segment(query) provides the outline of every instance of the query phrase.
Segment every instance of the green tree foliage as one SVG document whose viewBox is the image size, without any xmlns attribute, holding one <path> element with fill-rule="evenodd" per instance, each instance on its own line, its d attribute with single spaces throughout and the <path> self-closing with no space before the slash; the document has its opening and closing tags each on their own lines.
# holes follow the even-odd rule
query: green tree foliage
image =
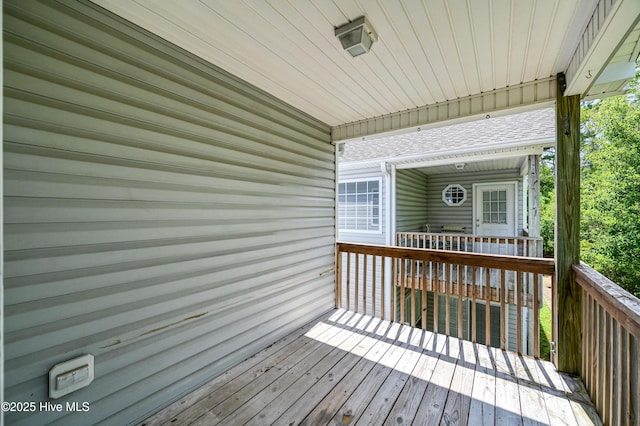
<svg viewBox="0 0 640 426">
<path fill-rule="evenodd" d="M 636 76 L 629 95 L 609 98 L 584 104 L 581 110 L 581 259 L 619 285 L 640 298 L 640 76 Z M 555 215 L 554 206 L 554 153 L 551 149 L 543 155 L 541 163 L 541 234 L 544 239 L 544 256 L 553 256 Z"/>
<path fill-rule="evenodd" d="M 543 247 L 544 257 L 554 258 L 554 237 L 555 215 L 555 204 L 554 159 L 553 150 L 548 150 L 542 155 L 540 165 L 540 171 L 541 221 L 541 236 L 543 239 Z"/>
<path fill-rule="evenodd" d="M 636 84 L 631 95 L 612 97 L 584 106 L 581 112 L 583 118 L 581 194 L 581 259 L 636 296 L 640 296 L 640 103 Z"/>
</svg>

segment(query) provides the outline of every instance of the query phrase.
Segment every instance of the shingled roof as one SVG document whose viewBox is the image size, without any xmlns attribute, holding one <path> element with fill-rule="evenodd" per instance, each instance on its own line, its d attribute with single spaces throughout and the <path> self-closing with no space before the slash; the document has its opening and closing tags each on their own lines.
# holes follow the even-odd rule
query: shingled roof
<svg viewBox="0 0 640 426">
<path fill-rule="evenodd" d="M 533 144 L 538 144 L 545 139 L 551 141 L 555 140 L 555 113 L 553 108 L 542 109 L 504 116 L 494 117 L 465 123 L 379 138 L 362 141 L 358 140 L 347 142 L 339 158 L 341 163 L 356 162 L 378 159 L 392 159 L 423 154 L 428 155 L 464 150 L 472 150 L 476 148 L 481 151 L 487 148 L 520 141 L 525 145 L 528 140 Z"/>
</svg>

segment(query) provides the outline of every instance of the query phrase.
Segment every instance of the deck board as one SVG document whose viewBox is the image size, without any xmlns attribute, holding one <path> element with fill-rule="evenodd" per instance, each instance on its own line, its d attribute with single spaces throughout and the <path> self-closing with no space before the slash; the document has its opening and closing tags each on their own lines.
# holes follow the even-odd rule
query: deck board
<svg viewBox="0 0 640 426">
<path fill-rule="evenodd" d="M 270 425 L 298 425 L 355 424 L 359 425 L 460 424 L 486 425 L 505 424 L 600 424 L 579 379 L 558 373 L 551 363 L 398 324 L 342 310 L 335 310 L 278 341 L 155 414 L 139 425 Z"/>
</svg>

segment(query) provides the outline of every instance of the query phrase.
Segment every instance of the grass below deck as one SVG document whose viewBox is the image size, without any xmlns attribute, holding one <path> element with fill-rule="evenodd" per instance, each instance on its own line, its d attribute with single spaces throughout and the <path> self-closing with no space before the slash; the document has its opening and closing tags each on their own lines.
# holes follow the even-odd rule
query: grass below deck
<svg viewBox="0 0 640 426">
<path fill-rule="evenodd" d="M 545 300 L 542 308 L 540 311 L 540 358 L 544 360 L 550 360 L 550 353 L 551 347 L 550 343 L 552 339 L 552 317 L 551 310 Z"/>
</svg>

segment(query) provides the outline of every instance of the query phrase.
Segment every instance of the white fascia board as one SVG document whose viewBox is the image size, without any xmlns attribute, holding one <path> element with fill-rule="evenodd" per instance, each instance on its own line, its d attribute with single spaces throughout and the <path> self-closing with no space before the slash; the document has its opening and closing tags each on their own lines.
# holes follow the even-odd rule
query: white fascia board
<svg viewBox="0 0 640 426">
<path fill-rule="evenodd" d="M 546 138 L 529 139 L 519 140 L 506 143 L 492 144 L 447 151 L 445 150 L 434 152 L 427 154 L 421 154 L 394 158 L 386 160 L 396 164 L 411 162 L 421 162 L 439 159 L 445 160 L 451 162 L 456 162 L 461 157 L 468 157 L 472 158 L 491 152 L 491 158 L 504 158 L 514 156 L 513 151 L 518 153 L 514 155 L 519 155 L 527 150 L 541 153 L 544 148 L 555 146 L 555 138 Z"/>
<path fill-rule="evenodd" d="M 367 160 L 347 162 L 338 162 L 338 167 L 342 170 L 349 170 L 363 168 L 377 167 L 381 162 L 389 161 L 384 159 Z"/>
<path fill-rule="evenodd" d="M 446 101 L 349 123 L 333 126 L 331 130 L 331 138 L 333 143 L 355 140 L 367 140 L 425 130 L 437 127 L 446 126 L 477 120 L 489 116 L 493 117 L 552 107 L 556 100 L 556 77 L 554 76 L 464 97 Z"/>
<path fill-rule="evenodd" d="M 437 166 L 448 165 L 456 163 L 465 163 L 478 162 L 506 158 L 533 155 L 541 155 L 544 147 L 539 147 L 537 148 L 532 148 L 520 149 L 509 151 L 500 152 L 490 151 L 470 155 L 433 159 L 425 159 L 421 161 L 417 161 L 406 163 L 395 163 L 397 169 L 406 169 L 432 167 Z"/>
<path fill-rule="evenodd" d="M 553 147 L 556 143 L 555 138 L 546 138 L 526 139 L 518 140 L 506 143 L 502 143 L 477 146 L 453 150 L 444 150 L 433 152 L 426 154 L 417 154 L 405 156 L 388 157 L 341 163 L 339 167 L 346 170 L 368 167 L 373 167 L 382 162 L 394 164 L 400 169 L 419 167 L 417 164 L 441 165 L 459 162 L 461 158 L 473 159 L 473 161 L 481 161 L 484 159 L 493 159 L 504 158 L 522 155 L 535 154 L 541 154 L 544 148 Z M 484 158 L 487 154 L 490 158 Z"/>
</svg>

